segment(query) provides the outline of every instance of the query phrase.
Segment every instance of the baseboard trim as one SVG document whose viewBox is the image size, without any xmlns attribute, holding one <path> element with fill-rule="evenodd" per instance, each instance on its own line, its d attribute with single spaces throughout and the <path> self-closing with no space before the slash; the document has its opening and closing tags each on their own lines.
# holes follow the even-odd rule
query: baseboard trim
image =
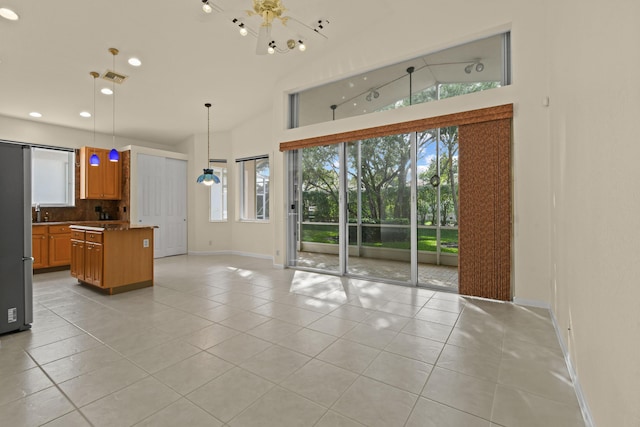
<svg viewBox="0 0 640 427">
<path fill-rule="evenodd" d="M 189 251 L 188 255 L 198 256 L 221 255 L 233 255 L 254 258 L 260 259 L 271 260 L 274 268 L 280 269 L 284 269 L 284 265 L 275 263 L 274 257 L 268 255 L 252 253 L 236 251 Z"/>
<path fill-rule="evenodd" d="M 583 417 L 585 423 L 585 427 L 595 427 L 595 425 L 585 396 L 582 389 L 576 372 L 573 366 L 565 343 L 558 324 L 554 311 L 550 308 L 549 309 L 550 314 L 556 333 L 557 337 L 561 347 L 569 373 L 573 383 L 577 398 Z"/>
</svg>

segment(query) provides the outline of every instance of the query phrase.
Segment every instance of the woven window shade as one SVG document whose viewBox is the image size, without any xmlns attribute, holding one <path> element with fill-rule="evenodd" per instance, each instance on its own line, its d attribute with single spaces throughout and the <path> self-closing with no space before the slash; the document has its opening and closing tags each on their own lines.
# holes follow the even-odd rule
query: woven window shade
<svg viewBox="0 0 640 427">
<path fill-rule="evenodd" d="M 511 241 L 512 237 L 511 180 L 511 119 L 504 119 L 488 122 L 459 126 L 459 294 L 470 295 L 501 300 L 511 300 Z"/>
<path fill-rule="evenodd" d="M 452 114 L 428 118 L 347 132 L 291 141 L 280 143 L 280 151 L 285 151 L 318 146 L 322 146 L 344 142 L 348 142 L 391 135 L 421 131 L 442 127 L 457 126 L 484 122 L 501 119 L 510 118 L 513 116 L 513 104 L 507 104 L 499 106 L 492 107 Z"/>
</svg>

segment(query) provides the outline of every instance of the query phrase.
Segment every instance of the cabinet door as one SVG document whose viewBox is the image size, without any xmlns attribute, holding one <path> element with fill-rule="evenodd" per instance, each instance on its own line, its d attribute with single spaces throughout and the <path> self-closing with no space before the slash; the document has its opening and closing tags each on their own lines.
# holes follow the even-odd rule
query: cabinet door
<svg viewBox="0 0 640 427">
<path fill-rule="evenodd" d="M 103 187 L 104 165 L 105 161 L 104 150 L 88 147 L 82 147 L 81 152 L 81 199 L 102 199 Z M 97 155 L 99 159 L 99 166 L 90 166 L 90 159 L 93 154 Z"/>
<path fill-rule="evenodd" d="M 109 151 L 105 150 L 104 157 L 104 163 L 100 163 L 103 168 L 103 189 L 102 198 L 109 200 L 120 200 L 122 192 L 121 184 L 122 168 L 122 159 L 116 162 L 109 161 Z"/>
<path fill-rule="evenodd" d="M 84 241 L 75 240 L 71 240 L 71 265 L 70 269 L 71 275 L 79 280 L 85 280 L 85 246 Z"/>
<path fill-rule="evenodd" d="M 102 286 L 102 274 L 103 268 L 102 263 L 103 259 L 102 252 L 102 245 L 100 244 L 84 242 L 86 246 L 85 257 L 85 281 L 97 286 Z"/>
<path fill-rule="evenodd" d="M 71 261 L 71 233 L 62 233 L 60 234 L 49 234 L 49 266 L 60 266 L 69 265 Z"/>
<path fill-rule="evenodd" d="M 44 268 L 49 266 L 48 261 L 48 250 L 49 248 L 47 240 L 47 234 L 32 234 L 32 255 L 34 259 L 33 264 L 34 269 Z"/>
</svg>

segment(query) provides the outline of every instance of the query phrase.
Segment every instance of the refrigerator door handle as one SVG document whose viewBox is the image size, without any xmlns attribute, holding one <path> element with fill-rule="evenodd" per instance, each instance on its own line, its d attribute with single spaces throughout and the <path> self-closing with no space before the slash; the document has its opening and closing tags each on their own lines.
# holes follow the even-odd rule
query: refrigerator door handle
<svg viewBox="0 0 640 427">
<path fill-rule="evenodd" d="M 33 261 L 36 259 L 33 257 L 22 257 L 22 261 Z"/>
</svg>

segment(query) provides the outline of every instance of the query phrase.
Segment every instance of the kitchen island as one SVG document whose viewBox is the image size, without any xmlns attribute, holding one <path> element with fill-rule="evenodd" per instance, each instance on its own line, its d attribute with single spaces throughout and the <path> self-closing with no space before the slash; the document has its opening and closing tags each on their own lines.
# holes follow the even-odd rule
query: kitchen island
<svg viewBox="0 0 640 427">
<path fill-rule="evenodd" d="M 154 226 L 137 226 L 126 224 L 104 224 L 100 226 L 91 226 L 74 224 L 69 226 L 71 233 L 71 276 L 77 278 L 80 283 L 91 285 L 104 290 L 111 294 L 136 289 L 153 285 L 153 264 L 154 260 L 153 251 L 154 246 L 153 242 Z"/>
</svg>

